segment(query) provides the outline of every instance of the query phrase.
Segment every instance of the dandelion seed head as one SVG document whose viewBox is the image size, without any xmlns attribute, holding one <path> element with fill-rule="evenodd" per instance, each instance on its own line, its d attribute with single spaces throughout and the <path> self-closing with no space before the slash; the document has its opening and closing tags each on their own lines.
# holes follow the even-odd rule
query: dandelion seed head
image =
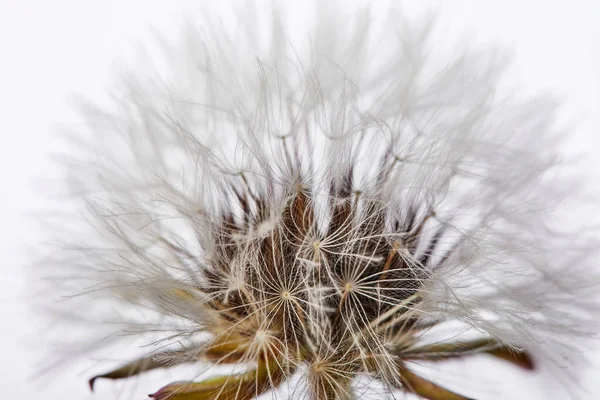
<svg viewBox="0 0 600 400">
<path fill-rule="evenodd" d="M 554 105 L 544 97 L 520 102 L 497 95 L 503 61 L 500 51 L 463 52 L 440 67 L 430 61 L 430 23 L 390 20 L 376 26 L 365 13 L 344 24 L 332 16 L 323 16 L 307 46 L 298 46 L 287 36 L 282 15 L 272 15 L 269 47 L 256 38 L 256 26 L 245 20 L 239 36 L 209 28 L 190 27 L 181 43 L 166 49 L 173 69 L 169 78 L 149 79 L 127 75 L 115 98 L 116 108 L 108 110 L 81 102 L 89 131 L 89 159 L 75 160 L 69 168 L 75 186 L 83 189 L 88 212 L 94 217 L 91 246 L 72 249 L 79 253 L 59 270 L 80 271 L 65 283 L 73 292 L 85 292 L 87 299 L 147 341 L 152 354 L 93 378 L 122 379 L 153 369 L 180 364 L 249 365 L 245 370 L 196 382 L 169 384 L 150 396 L 155 399 L 249 399 L 279 387 L 299 371 L 305 374 L 305 396 L 316 399 L 356 399 L 356 381 L 365 375 L 378 380 L 390 391 L 410 392 L 427 399 L 465 399 L 460 392 L 441 387 L 415 373 L 410 363 L 432 363 L 481 353 L 532 370 L 536 360 L 552 359 L 558 365 L 567 365 L 561 357 L 574 354 L 577 339 L 586 336 L 594 306 L 581 294 L 594 288 L 580 280 L 594 265 L 591 241 L 583 242 L 549 218 L 554 202 L 567 187 L 552 175 L 557 164 L 552 124 Z M 458 327 L 461 335 L 442 332 L 448 326 Z"/>
</svg>

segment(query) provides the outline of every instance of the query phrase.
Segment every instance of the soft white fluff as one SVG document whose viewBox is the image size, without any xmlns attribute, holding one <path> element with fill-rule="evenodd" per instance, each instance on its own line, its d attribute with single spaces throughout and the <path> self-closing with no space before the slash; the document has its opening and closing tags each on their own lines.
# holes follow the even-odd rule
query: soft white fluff
<svg viewBox="0 0 600 400">
<path fill-rule="evenodd" d="M 186 26 L 181 39 L 163 46 L 163 60 L 153 59 L 124 74 L 112 92 L 112 105 L 99 107 L 82 100 L 79 106 L 87 124 L 70 133 L 78 151 L 68 160 L 70 183 L 87 205 L 80 213 L 93 229 L 81 228 L 64 239 L 70 249 L 59 253 L 51 284 L 77 296 L 65 303 L 72 314 L 85 317 L 84 332 L 96 321 L 99 342 L 84 342 L 92 351 L 130 334 L 154 345 L 133 353 L 145 355 L 165 345 L 202 338 L 210 318 L 204 308 L 190 304 L 186 296 L 172 296 L 178 289 L 193 293 L 200 277 L 197 268 L 209 267 L 215 255 L 215 233 L 224 212 L 231 212 L 239 223 L 245 217 L 233 189 L 261 194 L 269 199 L 269 216 L 238 239 L 242 242 L 264 237 L 277 228 L 291 190 L 301 181 L 311 189 L 315 206 L 316 236 L 325 237 L 331 219 L 330 188 L 343 185 L 352 166 L 353 190 L 385 208 L 385 241 L 403 236 L 389 221 L 405 221 L 413 213 L 424 220 L 423 243 L 413 255 L 400 248 L 402 256 L 418 260 L 440 225 L 445 227 L 434 253 L 425 265 L 413 265 L 429 271 L 420 293 L 419 315 L 425 320 L 439 321 L 439 326 L 422 337 L 423 341 L 442 340 L 447 325 L 453 334 L 485 333 L 518 348 L 527 349 L 536 358 L 555 366 L 569 367 L 580 358 L 576 348 L 590 331 L 595 306 L 589 294 L 597 289 L 595 245 L 581 226 L 566 229 L 565 197 L 578 198 L 557 164 L 557 135 L 553 129 L 555 105 L 544 97 L 517 100 L 498 91 L 506 59 L 498 49 L 468 50 L 441 49 L 433 45 L 430 18 L 408 20 L 396 13 L 374 24 L 367 9 L 346 20 L 321 10 L 315 29 L 299 39 L 289 38 L 284 17 L 276 13 L 268 20 L 241 12 L 234 33 L 208 18 Z M 246 263 L 258 259 L 252 247 L 230 280 L 233 288 L 243 284 L 244 268 L 258 268 Z M 309 245 L 296 256 L 309 267 L 315 256 Z M 322 307 L 321 294 L 337 288 L 313 288 L 311 302 Z M 368 221 L 370 209 L 364 206 L 357 217 Z M 201 303 L 206 294 L 195 293 Z M 350 234 L 345 240 L 362 240 Z"/>
</svg>

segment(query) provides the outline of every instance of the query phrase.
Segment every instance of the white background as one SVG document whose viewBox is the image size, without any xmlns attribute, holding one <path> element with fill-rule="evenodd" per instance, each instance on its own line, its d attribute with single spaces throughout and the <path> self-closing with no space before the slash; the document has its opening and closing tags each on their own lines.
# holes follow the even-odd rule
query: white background
<svg viewBox="0 0 600 400">
<path fill-rule="evenodd" d="M 27 308 L 28 299 L 38 294 L 30 291 L 22 267 L 31 262 L 36 244 L 43 240 L 37 232 L 31 211 L 43 208 L 45 194 L 50 190 L 36 179 L 52 171 L 48 153 L 61 149 L 53 136 L 51 125 L 72 118 L 66 101 L 70 92 L 77 91 L 93 96 L 102 93 L 110 77 L 111 65 L 120 60 L 151 27 L 169 31 L 175 29 L 183 11 L 198 8 L 198 2 L 216 8 L 206 1 L 94 0 L 4 1 L 0 4 L 0 264 L 0 392 L 5 399 L 115 399 L 119 392 L 106 390 L 92 398 L 86 387 L 87 372 L 70 374 L 52 382 L 32 380 L 38 361 L 36 342 L 42 341 L 43 332 L 35 331 L 36 317 Z M 579 0 L 561 1 L 498 1 L 445 1 L 441 9 L 457 26 L 467 32 L 514 46 L 516 50 L 516 72 L 524 84 L 532 88 L 551 89 L 562 94 L 567 101 L 566 116 L 574 122 L 569 151 L 586 151 L 591 157 L 583 173 L 596 187 L 600 175 L 599 140 L 600 115 L 600 2 Z M 582 374 L 584 383 L 590 394 L 582 397 L 592 399 L 600 392 L 600 367 Z M 525 399 L 548 398 L 532 384 L 531 388 L 508 390 L 503 398 Z M 406 1 L 408 6 L 435 5 L 435 2 Z M 517 384 L 501 377 L 507 387 Z M 298 24 L 302 24 L 303 13 L 298 12 Z M 376 4 L 382 8 L 390 4 L 383 1 Z M 156 383 L 146 390 L 158 388 Z M 120 398 L 127 399 L 125 391 Z"/>
</svg>

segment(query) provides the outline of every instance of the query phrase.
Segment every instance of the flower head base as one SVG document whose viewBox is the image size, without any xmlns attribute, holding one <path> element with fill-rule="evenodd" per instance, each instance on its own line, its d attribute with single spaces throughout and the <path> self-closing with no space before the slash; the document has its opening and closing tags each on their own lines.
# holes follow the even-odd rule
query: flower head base
<svg viewBox="0 0 600 400">
<path fill-rule="evenodd" d="M 88 268 L 95 304 L 119 304 L 124 322 L 149 335 L 153 326 L 169 332 L 152 353 L 90 380 L 127 378 L 149 370 L 190 362 L 245 366 L 229 375 L 167 385 L 149 397 L 161 400 L 250 399 L 278 387 L 300 372 L 305 378 L 303 393 L 314 399 L 353 399 L 358 376 L 371 376 L 393 390 L 403 390 L 431 400 L 467 399 L 464 393 L 439 386 L 414 372 L 411 362 L 435 362 L 482 353 L 533 370 L 532 353 L 539 359 L 573 353 L 573 337 L 583 336 L 591 306 L 575 293 L 589 288 L 576 279 L 560 279 L 567 267 L 574 278 L 588 265 L 589 246 L 576 247 L 546 219 L 547 195 L 558 196 L 559 183 L 547 176 L 555 161 L 551 150 L 538 154 L 549 142 L 551 107 L 543 100 L 511 104 L 493 97 L 499 76 L 488 53 L 467 54 L 436 70 L 427 64 L 426 31 L 415 28 L 390 36 L 374 59 L 368 21 L 358 18 L 350 33 L 340 25 L 327 34 L 336 21 L 321 22 L 306 53 L 279 38 L 286 37 L 279 17 L 274 18 L 269 52 L 252 40 L 252 27 L 238 48 L 227 37 L 211 47 L 201 31 L 188 34 L 190 52 L 180 52 L 182 73 L 170 85 L 154 86 L 128 78 L 129 90 L 114 115 L 90 107 L 86 109 L 92 131 L 102 139 L 93 143 L 95 153 L 112 156 L 84 170 L 101 173 L 102 188 L 87 199 L 104 232 L 94 256 L 74 263 Z M 165 351 L 157 350 L 165 342 L 185 344 Z M 87 190 L 93 187 L 89 179 L 79 179 Z M 198 68 L 187 71 L 190 56 Z"/>
<path fill-rule="evenodd" d="M 233 376 L 212 378 L 200 383 L 178 383 L 167 386 L 151 396 L 157 399 L 176 399 L 251 398 L 276 386 L 295 372 L 300 365 L 308 364 L 309 393 L 316 399 L 353 399 L 352 379 L 359 374 L 371 374 L 391 385 L 433 399 L 467 399 L 423 379 L 409 370 L 404 363 L 413 360 L 436 361 L 478 353 L 485 353 L 506 359 L 527 369 L 533 368 L 532 360 L 523 352 L 513 349 L 492 338 L 422 345 L 419 339 L 439 321 L 429 319 L 420 306 L 434 270 L 442 268 L 456 246 L 451 246 L 439 257 L 431 261 L 446 228 L 444 224 L 436 223 L 434 211 L 419 214 L 416 207 L 402 220 L 389 220 L 393 215 L 382 201 L 368 197 L 353 187 L 351 168 L 339 187 L 331 182 L 326 205 L 327 225 L 315 218 L 317 202 L 310 188 L 300 181 L 287 186 L 282 208 L 277 211 L 271 209 L 268 193 L 250 189 L 244 175 L 239 176 L 240 185 L 231 187 L 242 213 L 237 221 L 230 210 L 224 210 L 216 225 L 212 227 L 214 246 L 211 261 L 198 270 L 198 284 L 173 296 L 204 310 L 206 329 L 213 337 L 202 345 L 188 349 L 197 357 L 220 363 L 250 362 L 256 369 Z M 118 379 L 167 364 L 151 359 L 139 360 L 100 377 Z M 383 169 L 378 185 L 386 186 Z M 277 214 L 277 223 L 265 221 Z M 185 250 L 170 244 L 179 254 Z M 430 235 L 423 235 L 426 229 L 435 231 Z"/>
</svg>

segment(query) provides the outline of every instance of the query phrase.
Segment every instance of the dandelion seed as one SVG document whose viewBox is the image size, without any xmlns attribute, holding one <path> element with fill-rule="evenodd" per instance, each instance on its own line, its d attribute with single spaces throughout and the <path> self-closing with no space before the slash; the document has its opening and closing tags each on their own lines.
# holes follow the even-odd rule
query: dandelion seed
<svg viewBox="0 0 600 400">
<path fill-rule="evenodd" d="M 431 400 L 468 399 L 468 390 L 446 388 L 418 374 L 413 365 L 484 355 L 530 371 L 545 362 L 565 365 L 564 355 L 576 359 L 578 339 L 586 336 L 596 306 L 584 296 L 598 287 L 583 278 L 592 276 L 594 244 L 581 235 L 573 236 L 547 216 L 564 183 L 549 176 L 556 166 L 552 140 L 552 106 L 542 98 L 521 102 L 495 97 L 501 76 L 495 52 L 467 52 L 436 68 L 427 39 L 431 25 L 420 21 L 410 23 L 395 13 L 391 21 L 374 26 L 366 12 L 343 24 L 332 16 L 323 16 L 307 45 L 291 41 L 282 16 L 273 15 L 269 43 L 262 43 L 251 20 L 245 20 L 238 37 L 212 28 L 188 30 L 185 41 L 169 51 L 170 78 L 150 79 L 128 75 L 115 98 L 118 104 L 113 112 L 86 105 L 82 107 L 91 131 L 89 154 L 100 156 L 69 167 L 74 178 L 84 189 L 89 212 L 96 218 L 95 233 L 77 237 L 95 242 L 80 247 L 82 255 L 60 265 L 61 271 L 78 270 L 67 282 L 80 297 L 94 306 L 80 310 L 122 320 L 125 327 L 115 332 L 117 338 L 125 332 L 145 340 L 142 357 L 89 380 L 92 390 L 99 380 L 117 380 L 180 364 L 231 365 L 236 371 L 196 381 L 170 383 L 149 396 L 157 400 L 250 399 L 277 388 L 301 372 L 305 385 L 296 394 L 314 399 L 355 399 L 358 376 L 371 376 L 393 391 L 404 391 Z M 439 333 L 447 326 L 458 327 L 462 335 Z"/>
</svg>

